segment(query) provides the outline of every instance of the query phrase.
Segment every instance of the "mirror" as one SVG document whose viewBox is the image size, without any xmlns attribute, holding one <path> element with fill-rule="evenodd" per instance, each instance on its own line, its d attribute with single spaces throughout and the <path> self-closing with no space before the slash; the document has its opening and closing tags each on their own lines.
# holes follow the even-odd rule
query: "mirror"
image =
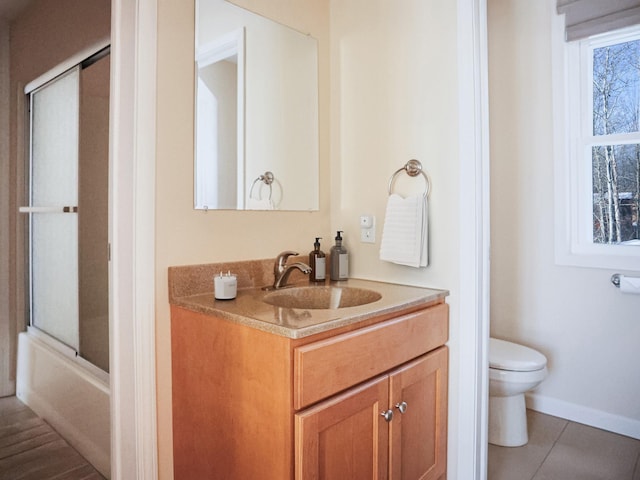
<svg viewBox="0 0 640 480">
<path fill-rule="evenodd" d="M 196 23 L 195 188 L 195 209 L 276 210 L 317 210 L 319 202 L 318 76 L 318 48 L 316 39 L 223 0 L 200 0 L 197 5 Z"/>
</svg>

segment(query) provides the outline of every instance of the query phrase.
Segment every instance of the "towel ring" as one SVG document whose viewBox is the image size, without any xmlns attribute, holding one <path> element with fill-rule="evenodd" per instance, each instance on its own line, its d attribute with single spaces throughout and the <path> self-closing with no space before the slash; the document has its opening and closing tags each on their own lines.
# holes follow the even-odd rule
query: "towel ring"
<svg viewBox="0 0 640 480">
<path fill-rule="evenodd" d="M 269 201 L 272 197 L 272 185 L 275 179 L 274 175 L 271 171 L 266 171 L 263 176 L 262 174 L 254 180 L 250 189 L 249 198 L 253 198 L 252 194 L 255 184 L 261 180 L 264 184 L 269 186 Z M 261 200 L 261 196 L 257 199 Z"/>
<path fill-rule="evenodd" d="M 429 178 L 426 172 L 422 169 L 422 165 L 420 161 L 413 159 L 411 159 L 401 168 L 394 172 L 389 181 L 388 188 L 389 195 L 393 194 L 392 193 L 392 189 L 393 183 L 396 177 L 400 172 L 405 171 L 409 176 L 414 177 L 420 174 L 424 177 L 426 184 L 424 195 L 425 198 L 428 198 L 431 188 L 431 183 Z"/>
</svg>

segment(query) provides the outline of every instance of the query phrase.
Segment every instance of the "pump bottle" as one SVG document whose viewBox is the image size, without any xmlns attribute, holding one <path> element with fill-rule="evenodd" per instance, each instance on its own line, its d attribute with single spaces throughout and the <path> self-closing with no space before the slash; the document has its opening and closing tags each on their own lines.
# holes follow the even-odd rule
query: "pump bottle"
<svg viewBox="0 0 640 480">
<path fill-rule="evenodd" d="M 321 237 L 316 237 L 314 244 L 314 250 L 310 252 L 309 257 L 309 264 L 312 270 L 310 276 L 310 281 L 317 282 L 324 282 L 326 277 L 326 258 L 325 253 L 320 250 L 320 241 Z"/>
<path fill-rule="evenodd" d="M 342 246 L 342 235 L 343 231 L 337 231 L 337 235 L 335 238 L 335 244 L 330 251 L 330 263 L 331 261 L 330 278 L 333 281 L 344 280 L 348 279 L 348 253 L 345 247 Z"/>
</svg>

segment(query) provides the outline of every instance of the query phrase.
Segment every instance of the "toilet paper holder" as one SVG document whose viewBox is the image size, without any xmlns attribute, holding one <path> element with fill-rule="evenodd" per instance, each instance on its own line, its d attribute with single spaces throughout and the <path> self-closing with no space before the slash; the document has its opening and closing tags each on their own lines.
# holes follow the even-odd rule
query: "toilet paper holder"
<svg viewBox="0 0 640 480">
<path fill-rule="evenodd" d="M 617 273 L 611 276 L 611 282 L 615 287 L 619 288 L 620 286 L 620 280 L 621 274 Z"/>
<path fill-rule="evenodd" d="M 616 288 L 621 288 L 621 284 L 623 279 L 626 278 L 631 278 L 636 279 L 639 277 L 634 277 L 626 276 L 623 274 L 617 273 L 611 276 L 611 282 Z"/>
<path fill-rule="evenodd" d="M 611 276 L 611 281 L 614 286 L 618 288 L 621 293 L 627 294 L 631 294 L 640 295 L 640 276 L 630 276 L 618 273 Z"/>
</svg>

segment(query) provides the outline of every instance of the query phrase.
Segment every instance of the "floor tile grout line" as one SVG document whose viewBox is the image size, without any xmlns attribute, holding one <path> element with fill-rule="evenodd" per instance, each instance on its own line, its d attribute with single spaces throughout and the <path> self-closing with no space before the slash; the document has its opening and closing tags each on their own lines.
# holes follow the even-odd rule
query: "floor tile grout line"
<svg viewBox="0 0 640 480">
<path fill-rule="evenodd" d="M 554 440 L 553 443 L 548 451 L 545 456 L 540 463 L 530 479 L 530 480 L 534 480 L 536 476 L 546 461 L 558 442 L 562 435 L 568 427 L 571 422 L 567 420 L 565 425 Z"/>
</svg>

